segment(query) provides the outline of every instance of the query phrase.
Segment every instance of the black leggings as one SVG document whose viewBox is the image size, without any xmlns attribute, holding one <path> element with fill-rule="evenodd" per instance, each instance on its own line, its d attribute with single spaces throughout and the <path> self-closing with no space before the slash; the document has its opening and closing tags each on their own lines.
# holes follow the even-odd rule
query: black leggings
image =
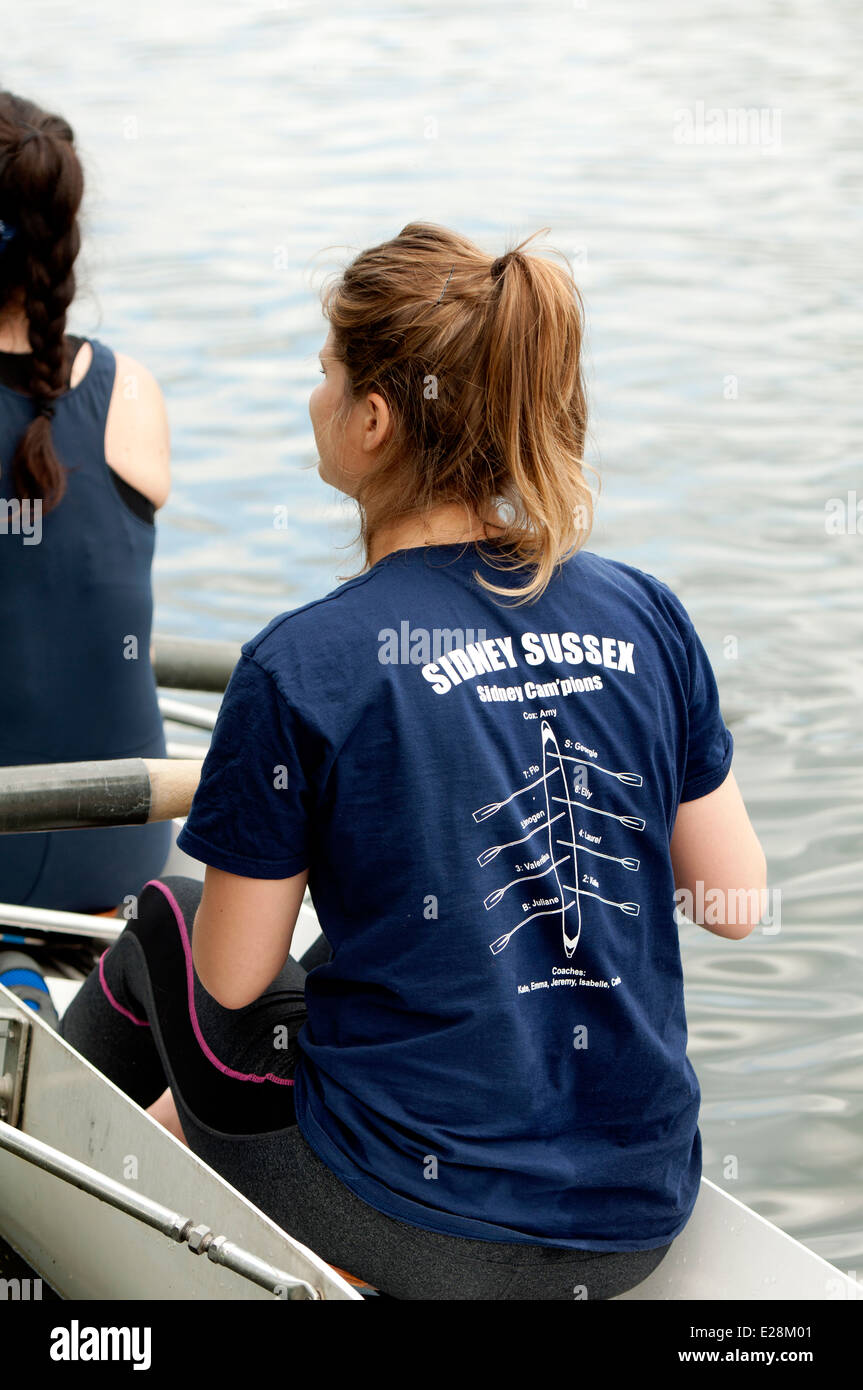
<svg viewBox="0 0 863 1390">
<path fill-rule="evenodd" d="M 332 1174 L 305 1142 L 295 1122 L 293 1076 L 298 1053 L 296 1037 L 306 1017 L 303 985 L 308 970 L 329 956 L 322 937 L 298 964 L 292 957 L 260 998 L 239 1011 L 222 1008 L 201 986 L 191 960 L 191 932 L 202 884 L 190 878 L 171 877 L 146 884 L 139 897 L 137 919 L 130 921 L 75 996 L 60 1024 L 61 1036 L 141 1106 L 147 1107 L 170 1086 L 188 1146 L 288 1233 L 326 1260 L 401 1300 L 605 1300 L 636 1286 L 659 1264 L 670 1245 L 642 1251 L 599 1252 L 477 1240 L 431 1232 L 388 1217 L 358 1198 Z"/>
</svg>

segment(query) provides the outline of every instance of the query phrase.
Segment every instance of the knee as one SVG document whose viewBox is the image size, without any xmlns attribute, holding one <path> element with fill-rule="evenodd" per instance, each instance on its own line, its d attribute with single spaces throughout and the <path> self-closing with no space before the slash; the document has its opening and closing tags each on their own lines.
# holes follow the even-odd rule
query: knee
<svg viewBox="0 0 863 1390">
<path fill-rule="evenodd" d="M 190 877 L 178 875 L 166 875 L 147 881 L 137 896 L 139 915 L 142 908 L 162 904 L 186 917 L 190 909 L 193 917 L 199 901 L 203 886 L 202 881 Z"/>
<path fill-rule="evenodd" d="M 193 878 L 177 875 L 170 875 L 148 881 L 128 902 L 128 910 L 123 913 L 127 920 L 127 925 L 138 938 L 146 935 L 150 927 L 160 932 L 167 927 L 184 928 L 191 935 L 193 921 L 201 895 L 202 883 Z"/>
</svg>

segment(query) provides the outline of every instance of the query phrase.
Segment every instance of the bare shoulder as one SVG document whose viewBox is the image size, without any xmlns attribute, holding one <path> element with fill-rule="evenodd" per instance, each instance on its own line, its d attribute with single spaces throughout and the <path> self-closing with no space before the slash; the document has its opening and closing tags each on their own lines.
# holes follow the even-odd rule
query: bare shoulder
<svg viewBox="0 0 863 1390">
<path fill-rule="evenodd" d="M 151 371 L 140 362 L 124 353 L 116 352 L 116 375 L 106 423 L 105 442 L 106 461 L 124 480 L 148 497 L 158 509 L 164 504 L 170 492 L 170 431 L 165 402 L 161 389 Z"/>
</svg>

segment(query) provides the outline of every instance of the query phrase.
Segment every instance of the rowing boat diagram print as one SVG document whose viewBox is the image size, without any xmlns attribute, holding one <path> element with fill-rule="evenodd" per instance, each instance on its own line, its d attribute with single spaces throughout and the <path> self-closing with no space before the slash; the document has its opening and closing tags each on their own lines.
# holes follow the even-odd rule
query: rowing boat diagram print
<svg viewBox="0 0 863 1390">
<path fill-rule="evenodd" d="M 487 912 L 499 906 L 511 889 L 548 880 L 547 896 L 534 896 L 532 903 L 521 902 L 528 915 L 489 944 L 493 955 L 501 953 L 520 929 L 543 918 L 558 921 L 565 959 L 571 960 L 579 944 L 583 923 L 582 899 L 592 899 L 621 911 L 626 916 L 638 916 L 640 909 L 638 902 L 609 897 L 600 891 L 599 866 L 593 864 L 594 858 L 636 874 L 641 864 L 638 858 L 597 848 L 603 841 L 604 827 L 598 822 L 595 834 L 582 823 L 582 817 L 602 816 L 631 832 L 643 832 L 646 822 L 639 816 L 619 813 L 587 803 L 583 796 L 592 797 L 580 781 L 571 790 L 567 773 L 568 763 L 586 767 L 626 786 L 641 787 L 643 778 L 638 773 L 614 771 L 586 758 L 563 752 L 551 723 L 544 717 L 541 722 L 541 763 L 528 770 L 540 775 L 507 796 L 473 811 L 474 822 L 482 824 L 527 793 L 541 788 L 544 810 L 524 819 L 521 827 L 536 820 L 523 836 L 486 847 L 476 858 L 482 868 L 494 861 L 504 851 L 525 846 L 528 855 L 535 836 L 545 851 L 516 865 L 517 876 L 488 894 L 483 901 Z M 582 750 L 583 745 L 566 738 L 564 746 Z M 579 861 L 582 855 L 590 856 L 590 861 Z"/>
</svg>

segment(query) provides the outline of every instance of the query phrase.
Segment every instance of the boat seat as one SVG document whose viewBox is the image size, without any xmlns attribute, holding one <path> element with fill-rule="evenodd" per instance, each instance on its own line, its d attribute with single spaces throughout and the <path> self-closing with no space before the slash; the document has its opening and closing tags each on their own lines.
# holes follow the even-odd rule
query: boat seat
<svg viewBox="0 0 863 1390">
<path fill-rule="evenodd" d="M 380 1296 L 378 1289 L 363 1279 L 352 1275 L 348 1272 L 336 1266 L 331 1265 L 330 1267 L 336 1274 L 342 1278 L 365 1297 L 375 1297 Z"/>
</svg>

